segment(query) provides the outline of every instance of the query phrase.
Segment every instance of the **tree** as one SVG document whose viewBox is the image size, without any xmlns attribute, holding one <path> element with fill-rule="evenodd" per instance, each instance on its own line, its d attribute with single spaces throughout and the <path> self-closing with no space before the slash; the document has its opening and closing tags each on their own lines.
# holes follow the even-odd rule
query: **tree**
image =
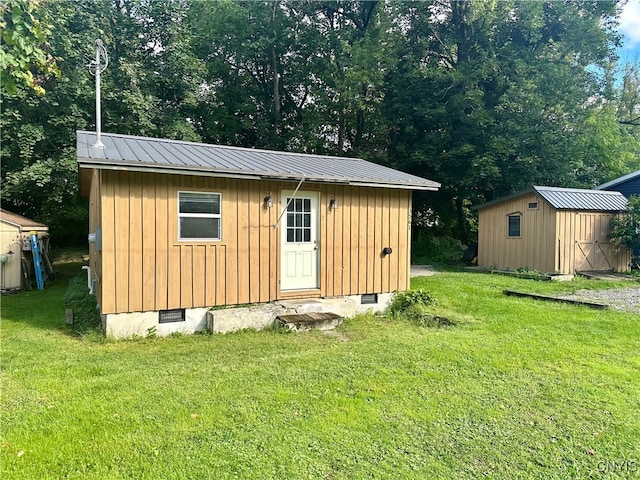
<svg viewBox="0 0 640 480">
<path fill-rule="evenodd" d="M 51 33 L 52 26 L 39 13 L 40 5 L 37 0 L 7 0 L 0 7 L 2 14 L 0 26 L 2 45 L 0 49 L 0 73 L 4 87 L 9 94 L 14 94 L 18 85 L 23 85 L 40 95 L 44 94 L 45 90 L 41 85 L 46 77 L 58 75 L 59 71 L 54 59 L 46 50 L 46 42 Z"/>
<path fill-rule="evenodd" d="M 103 124 L 105 131 L 193 140 L 200 139 L 189 119 L 196 103 L 197 88 L 200 84 L 198 62 L 190 53 L 189 27 L 182 21 L 190 6 L 187 1 L 151 2 L 144 0 L 79 0 L 74 2 L 62 1 L 44 3 L 37 11 L 36 19 L 55 18 L 55 24 L 48 39 L 50 50 L 59 58 L 60 76 L 46 79 L 42 85 L 48 95 L 40 96 L 31 89 L 18 85 L 14 92 L 3 96 L 3 109 L 0 125 L 3 134 L 1 171 L 3 204 L 10 209 L 48 224 L 59 244 L 69 243 L 82 244 L 86 242 L 86 228 L 79 229 L 77 225 L 87 225 L 87 206 L 77 193 L 76 129 L 95 129 L 94 79 L 85 67 L 93 57 L 95 40 L 100 37 L 105 43 L 110 59 L 109 67 L 102 76 Z"/>
<path fill-rule="evenodd" d="M 616 2 L 461 2 L 438 0 L 428 4 L 408 4 L 400 6 L 404 37 L 399 70 L 389 73 L 384 107 L 390 127 L 390 158 L 397 158 L 403 168 L 442 182 L 443 186 L 432 206 L 456 237 L 466 242 L 471 239 L 468 206 L 538 184 L 576 186 L 582 182 L 582 170 L 600 159 L 581 155 L 579 140 L 587 134 L 585 123 L 597 106 L 589 101 L 603 90 L 602 79 L 593 73 L 598 65 L 609 64 L 616 39 L 610 19 L 615 17 Z"/>
<path fill-rule="evenodd" d="M 629 198 L 628 209 L 625 215 L 614 217 L 611 222 L 612 231 L 610 237 L 614 243 L 631 249 L 635 257 L 640 251 L 640 196 L 634 195 Z"/>
</svg>

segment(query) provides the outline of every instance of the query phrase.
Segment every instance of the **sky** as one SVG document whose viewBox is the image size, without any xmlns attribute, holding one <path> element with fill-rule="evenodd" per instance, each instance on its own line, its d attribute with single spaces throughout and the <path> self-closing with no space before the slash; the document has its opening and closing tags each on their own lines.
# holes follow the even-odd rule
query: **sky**
<svg viewBox="0 0 640 480">
<path fill-rule="evenodd" d="M 620 24 L 618 30 L 623 36 L 623 45 L 619 52 L 622 61 L 626 63 L 634 62 L 636 63 L 640 62 L 640 0 L 629 0 L 622 12 L 620 20 Z"/>
</svg>

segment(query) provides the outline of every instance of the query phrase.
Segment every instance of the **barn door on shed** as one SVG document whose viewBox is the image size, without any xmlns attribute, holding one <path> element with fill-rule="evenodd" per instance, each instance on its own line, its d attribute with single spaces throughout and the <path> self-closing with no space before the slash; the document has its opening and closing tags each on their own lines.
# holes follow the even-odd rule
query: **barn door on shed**
<svg viewBox="0 0 640 480">
<path fill-rule="evenodd" d="M 303 192 L 299 191 L 294 195 L 294 191 L 282 191 L 282 206 L 287 206 L 281 229 L 281 273 L 280 284 L 281 290 L 296 290 L 315 289 L 319 288 L 318 277 L 318 216 L 319 192 Z"/>
<path fill-rule="evenodd" d="M 614 246 L 608 238 L 608 228 L 610 216 L 604 214 L 594 213 L 581 213 L 576 216 L 575 266 L 575 271 L 600 271 L 613 270 L 615 251 Z"/>
</svg>

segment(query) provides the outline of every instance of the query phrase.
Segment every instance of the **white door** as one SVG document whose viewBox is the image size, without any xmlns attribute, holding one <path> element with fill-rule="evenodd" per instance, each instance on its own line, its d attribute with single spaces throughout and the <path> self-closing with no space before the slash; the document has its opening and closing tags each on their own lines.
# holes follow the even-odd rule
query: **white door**
<svg viewBox="0 0 640 480">
<path fill-rule="evenodd" d="M 319 288 L 318 279 L 318 214 L 319 192 L 303 192 L 299 191 L 293 196 L 294 191 L 282 191 L 282 208 L 287 207 L 281 223 L 281 290 L 294 290 L 315 289 Z"/>
</svg>

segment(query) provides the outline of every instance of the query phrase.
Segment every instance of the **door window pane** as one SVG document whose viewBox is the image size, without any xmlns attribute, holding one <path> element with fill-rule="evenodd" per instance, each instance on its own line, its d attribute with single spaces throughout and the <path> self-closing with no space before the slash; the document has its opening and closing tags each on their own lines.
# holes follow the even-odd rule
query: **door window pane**
<svg viewBox="0 0 640 480">
<path fill-rule="evenodd" d="M 287 208 L 287 220 L 286 224 L 287 232 L 286 234 L 287 242 L 294 242 L 298 243 L 305 242 L 311 242 L 311 199 L 307 198 L 287 198 L 287 202 L 290 202 Z"/>
</svg>

